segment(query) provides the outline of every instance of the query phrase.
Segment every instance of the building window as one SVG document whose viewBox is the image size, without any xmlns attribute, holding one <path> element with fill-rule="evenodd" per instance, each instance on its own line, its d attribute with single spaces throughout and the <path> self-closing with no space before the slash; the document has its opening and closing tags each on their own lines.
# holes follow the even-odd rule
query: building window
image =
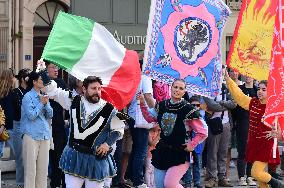
<svg viewBox="0 0 284 188">
<path fill-rule="evenodd" d="M 233 38 L 233 36 L 226 36 L 226 60 L 227 60 L 230 48 Z"/>
<path fill-rule="evenodd" d="M 48 27 L 52 28 L 54 22 L 60 10 L 61 11 L 66 12 L 67 10 L 65 6 L 55 1 L 46 1 L 45 3 L 41 4 L 38 8 L 35 13 L 35 26 L 38 27 Z"/>
</svg>

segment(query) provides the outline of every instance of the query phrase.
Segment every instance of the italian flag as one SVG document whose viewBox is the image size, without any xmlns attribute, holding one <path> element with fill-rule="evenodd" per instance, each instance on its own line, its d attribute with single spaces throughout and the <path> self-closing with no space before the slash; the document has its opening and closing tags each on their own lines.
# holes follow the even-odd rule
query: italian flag
<svg viewBox="0 0 284 188">
<path fill-rule="evenodd" d="M 125 49 L 113 36 L 106 28 L 90 19 L 61 12 L 58 15 L 43 51 L 42 58 L 55 64 L 80 80 L 84 80 L 87 76 L 96 76 L 101 78 L 103 82 L 102 98 L 111 103 L 119 110 L 123 109 L 132 99 L 135 94 L 141 78 L 141 73 L 137 52 Z"/>
</svg>

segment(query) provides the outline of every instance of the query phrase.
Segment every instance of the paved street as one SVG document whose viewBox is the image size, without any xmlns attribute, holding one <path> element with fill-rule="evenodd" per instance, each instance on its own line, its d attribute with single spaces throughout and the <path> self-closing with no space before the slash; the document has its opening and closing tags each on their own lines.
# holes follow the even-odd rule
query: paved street
<svg viewBox="0 0 284 188">
<path fill-rule="evenodd" d="M 6 173 L 2 173 L 2 187 L 0 188 L 16 188 L 15 183 L 15 172 L 8 172 L 10 173 L 4 172 Z M 250 186 L 237 186 L 237 172 L 236 168 L 231 168 L 231 179 L 230 177 L 232 184 L 233 182 L 234 187 L 239 188 L 247 188 Z M 252 188 L 255 186 L 250 187 Z"/>
<path fill-rule="evenodd" d="M 14 160 L 8 160 L 10 153 L 9 148 L 5 148 L 4 156 L 0 161 L 0 168 L 2 172 L 2 185 L 0 188 L 16 188 L 15 181 L 15 172 L 10 170 L 16 169 L 15 168 L 15 164 Z M 238 180 L 237 169 L 235 166 L 234 168 L 230 168 L 231 172 L 231 176 L 230 179 L 232 184 L 237 188 L 256 188 L 256 186 L 238 186 Z M 236 159 L 237 154 L 235 149 L 232 149 L 232 155 L 233 159 Z M 204 181 L 202 181 L 202 185 L 204 185 Z M 282 148 L 280 148 L 281 150 L 279 151 L 282 151 Z M 47 187 L 50 188 L 50 186 Z"/>
</svg>

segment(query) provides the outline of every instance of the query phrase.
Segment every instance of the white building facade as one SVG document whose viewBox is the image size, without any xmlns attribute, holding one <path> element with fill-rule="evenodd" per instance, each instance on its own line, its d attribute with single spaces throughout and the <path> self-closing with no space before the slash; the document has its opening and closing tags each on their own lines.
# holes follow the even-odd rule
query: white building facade
<svg viewBox="0 0 284 188">
<path fill-rule="evenodd" d="M 0 0 L 0 70 L 8 68 L 13 68 L 17 73 L 20 68 L 27 68 L 34 69 L 36 60 L 40 58 L 44 46 L 55 19 L 58 12 L 61 11 L 69 12 L 71 9 L 72 0 Z M 92 17 L 98 22 L 106 26 L 123 45 L 130 49 L 139 50 L 143 50 L 145 45 L 148 15 L 151 0 L 92 0 L 92 3 L 88 6 L 89 10 L 79 10 L 81 15 L 87 14 L 87 16 Z M 226 57 L 233 34 L 241 4 L 241 0 L 226 0 L 226 2 L 232 10 L 232 14 L 228 20 L 223 34 L 222 43 L 222 56 L 223 62 L 225 62 Z M 80 3 L 88 3 L 90 0 L 80 0 Z"/>
</svg>

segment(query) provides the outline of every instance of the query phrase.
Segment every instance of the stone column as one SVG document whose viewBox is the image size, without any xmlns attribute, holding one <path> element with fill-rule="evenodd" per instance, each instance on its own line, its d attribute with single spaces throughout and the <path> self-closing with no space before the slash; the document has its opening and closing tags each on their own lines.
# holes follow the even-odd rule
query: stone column
<svg viewBox="0 0 284 188">
<path fill-rule="evenodd" d="M 20 44 L 20 61 L 21 67 L 33 69 L 33 39 L 34 35 L 33 33 L 33 29 L 35 25 L 34 20 L 34 15 L 38 7 L 47 0 L 21 0 L 21 4 L 20 8 L 21 12 L 21 17 L 22 19 L 20 23 L 20 27 L 22 32 L 22 36 Z M 70 6 L 70 0 L 62 0 L 60 1 L 69 6 Z"/>
<path fill-rule="evenodd" d="M 46 0 L 36 0 L 38 1 L 30 0 L 23 0 L 21 7 L 20 5 L 21 13 L 21 17 L 22 19 L 20 23 L 20 29 L 22 33 L 22 37 L 20 43 L 20 61 L 21 67 L 33 69 L 33 36 L 34 18 L 34 14 L 36 10 L 37 7 L 45 1 Z"/>
</svg>

